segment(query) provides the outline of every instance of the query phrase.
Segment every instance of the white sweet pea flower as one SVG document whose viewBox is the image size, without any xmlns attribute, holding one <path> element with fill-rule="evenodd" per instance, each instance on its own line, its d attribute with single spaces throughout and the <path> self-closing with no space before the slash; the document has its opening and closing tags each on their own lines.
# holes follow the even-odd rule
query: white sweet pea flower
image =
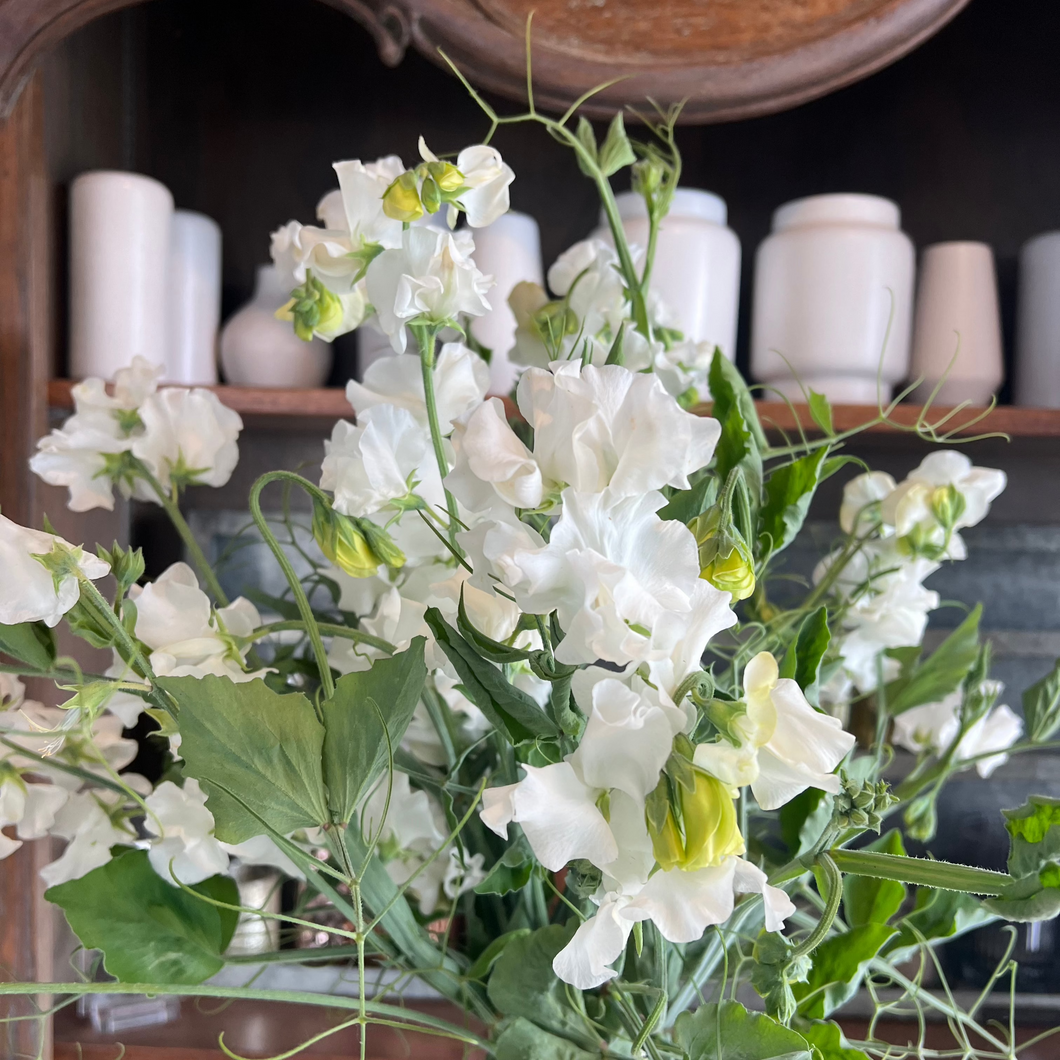
<svg viewBox="0 0 1060 1060">
<path fill-rule="evenodd" d="M 353 256 L 354 247 L 347 232 L 318 228 L 293 220 L 271 233 L 270 254 L 287 287 L 293 289 L 305 283 L 310 274 L 320 280 L 326 288 L 336 294 L 349 294 L 364 264 Z"/>
<path fill-rule="evenodd" d="M 42 621 L 50 627 L 56 626 L 64 615 L 78 602 L 81 587 L 72 568 L 76 568 L 86 577 L 95 580 L 105 577 L 111 569 L 107 563 L 55 535 L 24 527 L 0 514 L 0 568 L 4 573 L 4 591 L 0 595 L 0 624 L 11 625 L 27 622 Z M 54 573 L 35 557 L 47 556 L 57 548 L 64 552 L 61 563 L 68 565 Z"/>
<path fill-rule="evenodd" d="M 656 374 L 668 392 L 675 397 L 694 391 L 694 400 L 704 400 L 709 393 L 708 376 L 710 367 L 717 344 L 709 341 L 682 340 L 674 343 L 668 347 L 661 343 L 654 344 L 650 351 L 652 366 Z"/>
<path fill-rule="evenodd" d="M 229 863 L 228 854 L 213 834 L 214 817 L 206 805 L 207 798 L 196 778 L 186 778 L 182 788 L 169 781 L 162 782 L 145 801 L 149 812 L 144 821 L 146 832 L 155 837 L 149 849 L 149 860 L 155 872 L 174 886 L 177 881 L 191 885 L 226 871 Z"/>
<path fill-rule="evenodd" d="M 432 652 L 434 640 L 424 619 L 427 605 L 404 597 L 396 587 L 382 596 L 372 616 L 361 621 L 360 628 L 365 632 L 389 642 L 399 652 L 406 650 L 415 636 L 424 636 L 427 641 L 427 654 L 428 666 L 435 662 Z M 370 669 L 375 659 L 381 656 L 380 651 L 373 647 L 342 638 L 333 638 L 328 653 L 329 663 L 342 674 Z"/>
<path fill-rule="evenodd" d="M 499 504 L 479 517 L 470 530 L 457 533 L 457 540 L 470 556 L 473 573 L 468 583 L 488 593 L 493 593 L 496 584 L 511 588 L 524 579 L 524 573 L 519 561 L 524 552 L 544 549 L 545 542 L 537 531 L 519 520 L 509 506 Z"/>
<path fill-rule="evenodd" d="M 609 493 L 587 494 L 568 489 L 562 493 L 563 514 L 552 530 L 549 544 L 537 550 L 516 550 L 510 561 L 521 577 L 512 587 L 520 607 L 528 614 L 547 614 L 556 609 L 566 636 L 556 647 L 556 658 L 565 663 L 592 663 L 601 658 L 620 665 L 652 657 L 652 629 L 667 611 L 690 613 L 693 591 L 699 579 L 698 555 L 694 538 L 682 523 L 661 520 L 655 513 L 665 500 L 658 492 L 617 498 Z"/>
<path fill-rule="evenodd" d="M 386 216 L 383 210 L 383 196 L 387 188 L 405 169 L 400 157 L 391 155 L 366 164 L 358 160 L 336 162 L 333 167 L 338 177 L 344 222 L 341 226 L 346 230 L 352 243 L 359 249 L 373 243 L 387 249 L 395 249 L 401 246 L 402 222 Z M 330 227 L 340 219 L 334 198 L 326 197 L 318 207 L 318 213 L 326 214 L 321 218 Z"/>
<path fill-rule="evenodd" d="M 487 227 L 509 210 L 510 203 L 509 187 L 514 179 L 514 172 L 502 159 L 499 151 L 489 145 L 475 145 L 463 149 L 457 157 L 456 166 L 462 175 L 464 184 L 469 190 L 462 192 L 459 201 L 466 215 L 468 225 L 473 228 Z"/>
<path fill-rule="evenodd" d="M 17 708 L 23 701 L 25 697 L 25 685 L 16 675 L 0 672 L 0 711 L 7 711 Z"/>
<path fill-rule="evenodd" d="M 391 507 L 391 503 L 416 493 L 433 503 L 445 500 L 429 435 L 407 409 L 389 405 L 377 405 L 361 413 L 356 426 L 340 419 L 334 426 L 331 439 L 325 441 L 325 456 L 321 470 L 320 487 L 334 493 L 334 507 L 340 513 L 353 516 L 370 515 Z"/>
<path fill-rule="evenodd" d="M 359 417 L 364 411 L 379 405 L 386 405 L 408 410 L 424 428 L 428 427 L 421 359 L 418 355 L 401 354 L 377 359 L 367 369 L 362 383 L 352 380 L 347 384 L 346 397 Z M 452 430 L 453 422 L 483 401 L 489 386 L 489 367 L 481 358 L 461 342 L 444 343 L 437 355 L 433 376 L 439 424 L 443 436 Z"/>
<path fill-rule="evenodd" d="M 881 502 L 890 496 L 896 488 L 895 480 L 886 472 L 867 472 L 853 478 L 845 485 L 839 516 L 840 526 L 844 533 L 862 536 L 881 523 Z"/>
<path fill-rule="evenodd" d="M 461 315 L 480 316 L 489 311 L 491 305 L 485 297 L 493 278 L 482 275 L 473 262 L 473 239 L 468 231 L 451 232 L 427 227 L 412 227 L 403 232 L 401 248 L 383 251 L 371 264 L 366 275 L 368 299 L 376 310 L 379 326 L 390 339 L 395 352 L 403 353 L 407 342 L 405 325 L 413 322 L 440 325 L 456 321 Z"/>
<path fill-rule="evenodd" d="M 833 772 L 854 746 L 855 738 L 844 731 L 839 720 L 816 710 L 809 704 L 795 681 L 780 677 L 777 662 L 770 652 L 761 652 L 748 663 L 744 671 L 746 714 L 735 723 L 743 737 L 741 746 L 735 748 L 727 741 L 698 745 L 695 752 L 695 764 L 727 784 L 740 787 L 749 784 L 762 810 L 773 810 L 785 804 L 810 786 L 833 793 L 839 792 L 839 777 Z"/>
<path fill-rule="evenodd" d="M 145 430 L 134 442 L 133 454 L 144 462 L 163 488 L 169 488 L 171 477 L 177 476 L 181 484 L 193 483 L 218 487 L 227 483 L 238 461 L 237 439 L 243 425 L 239 414 L 223 405 L 214 393 L 204 388 L 186 389 L 173 386 L 149 396 L 139 409 Z"/>
<path fill-rule="evenodd" d="M 14 771 L 5 773 L 0 781 L 0 829 L 15 825 L 18 841 L 0 832 L 0 861 L 23 845 L 21 840 L 43 838 L 54 825 L 56 814 L 68 800 L 69 793 L 66 789 L 52 784 L 42 783 L 28 783 Z"/>
<path fill-rule="evenodd" d="M 548 284 L 554 294 L 561 298 L 566 298 L 570 307 L 581 322 L 586 335 L 593 336 L 606 328 L 615 334 L 628 313 L 624 282 L 615 251 L 601 240 L 586 240 L 575 244 L 562 254 L 548 270 Z"/>
<path fill-rule="evenodd" d="M 229 855 L 238 859 L 243 865 L 254 866 L 269 866 L 277 869 L 286 875 L 295 879 L 304 879 L 304 874 L 290 858 L 283 852 L 272 838 L 262 835 L 250 839 L 238 844 L 220 843 L 220 847 Z"/>
<path fill-rule="evenodd" d="M 49 887 L 81 877 L 111 860 L 111 847 L 118 845 L 134 846 L 136 838 L 122 811 L 124 795 L 104 789 L 97 789 L 72 795 L 56 814 L 54 825 L 50 829 L 50 835 L 69 840 L 65 851 L 60 858 L 41 869 L 40 876 Z"/>
<path fill-rule="evenodd" d="M 958 737 L 961 727 L 959 713 L 963 693 L 958 690 L 938 702 L 915 707 L 895 717 L 891 741 L 917 754 L 926 751 L 938 753 L 946 751 Z M 1019 740 L 1023 732 L 1023 721 L 1005 704 L 993 708 L 969 727 L 954 750 L 954 761 L 961 762 L 983 755 L 991 754 L 975 763 L 976 771 L 985 779 L 1009 758 L 1004 752 Z M 1000 684 L 991 681 L 996 695 L 1001 689 Z"/>
</svg>

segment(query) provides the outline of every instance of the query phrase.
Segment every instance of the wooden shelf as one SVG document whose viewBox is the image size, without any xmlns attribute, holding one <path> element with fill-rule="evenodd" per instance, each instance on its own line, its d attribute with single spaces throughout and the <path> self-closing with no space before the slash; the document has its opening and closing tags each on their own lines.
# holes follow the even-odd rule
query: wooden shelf
<svg viewBox="0 0 1060 1060">
<path fill-rule="evenodd" d="M 223 386 L 210 387 L 225 405 L 240 413 L 250 426 L 282 426 L 327 431 L 336 419 L 352 417 L 353 411 L 342 388 L 294 390 Z M 964 409 L 945 425 L 945 430 L 968 425 L 962 434 L 1002 433 L 1014 438 L 1060 438 L 1060 409 L 1041 409 L 999 405 L 978 422 L 973 422 L 982 410 Z M 796 415 L 806 433 L 818 433 L 805 406 L 790 407 L 783 402 L 756 402 L 759 416 L 766 429 L 788 432 L 797 431 Z M 875 406 L 841 405 L 833 409 L 834 427 L 840 432 L 853 428 L 877 417 Z M 52 379 L 48 389 L 49 404 L 54 410 L 73 409 L 72 380 Z M 914 426 L 920 413 L 920 406 L 902 405 L 895 410 L 891 419 L 903 426 Z M 936 423 L 950 411 L 942 408 L 930 411 L 929 422 Z M 882 423 L 869 429 L 874 433 L 894 433 L 894 427 Z M 701 405 L 694 410 L 703 415 L 710 413 L 710 405 Z"/>
</svg>

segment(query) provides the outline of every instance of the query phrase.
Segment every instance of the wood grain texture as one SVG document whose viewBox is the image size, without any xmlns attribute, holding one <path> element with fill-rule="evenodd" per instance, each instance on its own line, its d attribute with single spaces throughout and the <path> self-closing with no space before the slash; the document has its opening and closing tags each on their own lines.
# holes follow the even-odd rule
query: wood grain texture
<svg viewBox="0 0 1060 1060">
<path fill-rule="evenodd" d="M 327 430 L 335 419 L 353 416 L 353 411 L 346 399 L 344 390 L 337 388 L 297 390 L 217 386 L 211 388 L 224 404 L 257 425 L 262 420 L 273 423 L 289 421 L 301 424 L 312 423 Z M 1009 406 L 998 406 L 976 423 L 983 410 L 965 409 L 955 414 L 945 425 L 946 430 L 956 429 L 963 434 L 1003 433 L 1015 438 L 1060 438 L 1060 409 L 1040 409 Z M 782 402 L 756 402 L 759 416 L 768 431 L 797 432 L 800 426 L 809 434 L 820 433 L 813 423 L 805 406 L 789 406 Z M 849 430 L 876 418 L 878 410 L 873 406 L 842 405 L 833 408 L 834 426 L 838 432 Z M 72 409 L 71 380 L 53 379 L 48 386 L 49 403 L 55 409 Z M 921 406 L 901 405 L 892 414 L 893 421 L 902 428 L 916 425 Z M 926 420 L 936 424 L 953 410 L 941 408 L 932 410 Z M 896 428 L 886 423 L 869 428 L 874 433 L 895 432 Z M 709 415 L 710 404 L 703 404 L 694 409 L 698 414 Z"/>
<path fill-rule="evenodd" d="M 561 110 L 590 89 L 617 78 L 622 80 L 601 93 L 583 109 L 599 117 L 650 97 L 664 105 L 687 100 L 683 121 L 721 121 L 774 112 L 801 103 L 865 76 L 907 53 L 946 24 L 969 0 L 405 0 L 403 0 L 325 0 L 363 23 L 372 33 L 384 63 L 396 65 L 410 42 L 436 63 L 443 48 L 478 85 L 518 99 L 525 96 L 524 30 L 529 13 L 535 15 L 534 72 L 539 103 Z M 0 110 L 11 107 L 40 53 L 93 19 L 137 0 L 5 0 L 0 6 Z"/>
</svg>

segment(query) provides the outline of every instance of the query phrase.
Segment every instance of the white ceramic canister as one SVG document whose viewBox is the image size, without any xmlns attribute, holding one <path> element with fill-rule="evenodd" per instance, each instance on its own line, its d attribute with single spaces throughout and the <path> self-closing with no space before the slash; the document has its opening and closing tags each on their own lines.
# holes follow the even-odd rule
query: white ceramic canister
<svg viewBox="0 0 1060 1060">
<path fill-rule="evenodd" d="M 69 248 L 70 288 L 70 375 L 75 378 L 98 376 L 108 379 L 139 355 L 156 365 L 164 365 L 166 356 L 170 232 L 174 197 L 159 181 L 139 174 L 116 171 L 93 171 L 78 176 L 71 185 Z"/>
<path fill-rule="evenodd" d="M 174 213 L 171 225 L 168 336 L 165 377 L 167 381 L 187 385 L 210 385 L 217 383 L 217 344 L 221 305 L 222 236 L 220 227 L 214 220 L 200 213 L 179 210 Z"/>
<path fill-rule="evenodd" d="M 471 321 L 473 337 L 492 351 L 490 366 L 490 393 L 503 395 L 509 394 L 520 370 L 508 360 L 508 354 L 515 342 L 516 319 L 508 303 L 508 297 L 518 282 L 528 281 L 544 285 L 539 228 L 534 218 L 526 214 L 509 211 L 487 227 L 471 230 L 475 243 L 474 260 L 480 271 L 494 277 L 494 284 L 487 296 L 491 306 L 490 312 Z"/>
<path fill-rule="evenodd" d="M 1015 384 L 1015 403 L 1023 406 L 1060 408 L 1060 230 L 1039 235 L 1024 244 L 1020 252 L 1016 345 Z"/>
<path fill-rule="evenodd" d="M 862 194 L 827 194 L 787 202 L 774 212 L 772 234 L 761 244 L 756 254 L 751 347 L 752 376 L 794 401 L 804 400 L 799 384 L 824 394 L 834 403 L 870 404 L 889 399 L 894 385 L 907 376 L 915 262 L 913 243 L 900 229 L 900 208 L 888 199 Z"/>
<path fill-rule="evenodd" d="M 658 295 L 673 318 L 673 324 L 689 339 L 717 344 L 731 361 L 735 351 L 740 279 L 741 247 L 738 237 L 727 225 L 727 207 L 724 200 L 711 192 L 690 188 L 677 188 L 670 209 L 660 226 L 650 285 L 651 291 Z M 647 210 L 643 197 L 633 191 L 615 197 L 627 240 L 643 249 L 647 247 L 649 231 Z M 606 217 L 602 212 L 599 227 L 592 235 L 614 245 Z"/>
<path fill-rule="evenodd" d="M 926 247 L 922 253 L 909 381 L 924 379 L 910 397 L 911 402 L 925 401 L 937 385 L 935 404 L 950 407 L 966 401 L 978 406 L 987 405 L 1004 379 L 998 291 L 993 253 L 989 245 L 977 242 L 945 242 Z"/>
<path fill-rule="evenodd" d="M 330 372 L 332 353 L 330 345 L 318 337 L 306 343 L 295 334 L 291 323 L 276 319 L 275 312 L 290 299 L 290 289 L 274 265 L 258 266 L 254 296 L 228 320 L 221 332 L 221 363 L 227 383 L 240 386 L 300 389 L 322 387 Z"/>
</svg>

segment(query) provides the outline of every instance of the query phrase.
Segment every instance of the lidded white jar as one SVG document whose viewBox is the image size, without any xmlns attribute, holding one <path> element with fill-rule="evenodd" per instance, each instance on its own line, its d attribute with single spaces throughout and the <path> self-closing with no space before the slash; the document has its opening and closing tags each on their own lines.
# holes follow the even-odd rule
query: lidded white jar
<svg viewBox="0 0 1060 1060">
<path fill-rule="evenodd" d="M 740 277 L 741 247 L 738 237 L 727 225 L 727 207 L 724 200 L 711 192 L 690 188 L 677 188 L 670 209 L 660 226 L 650 285 L 651 291 L 662 300 L 673 319 L 664 321 L 679 329 L 687 339 L 717 344 L 731 361 L 735 350 Z M 649 226 L 645 202 L 638 193 L 628 192 L 617 196 L 616 201 L 627 240 L 643 249 L 648 246 Z M 600 227 L 592 235 L 614 245 L 605 215 L 601 214 Z"/>
<path fill-rule="evenodd" d="M 890 398 L 893 387 L 908 374 L 915 265 L 914 244 L 900 229 L 900 207 L 885 198 L 861 194 L 831 194 L 808 197 L 785 204 L 774 212 L 772 234 L 760 245 L 756 256 L 750 366 L 753 376 L 795 402 L 803 400 L 799 384 L 824 394 L 834 403 L 871 404 Z"/>
</svg>

